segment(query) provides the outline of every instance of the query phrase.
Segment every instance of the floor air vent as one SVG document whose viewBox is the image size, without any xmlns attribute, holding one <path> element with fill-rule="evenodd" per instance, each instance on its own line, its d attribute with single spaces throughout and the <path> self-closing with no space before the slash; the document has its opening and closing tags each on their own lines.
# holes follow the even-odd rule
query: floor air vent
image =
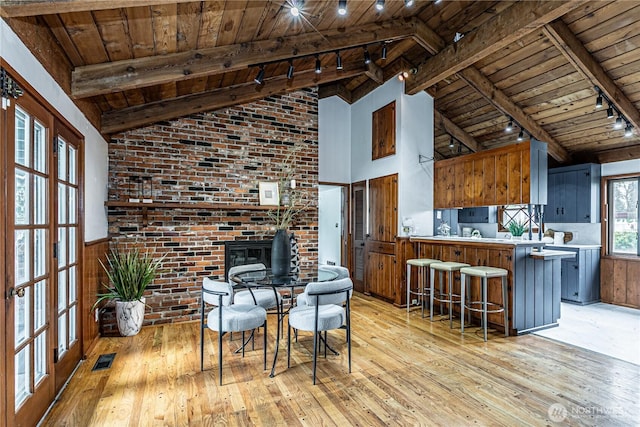
<svg viewBox="0 0 640 427">
<path fill-rule="evenodd" d="M 111 366 L 115 357 L 116 353 L 109 353 L 111 354 L 106 354 L 100 355 L 93 368 L 92 367 L 92 371 L 96 371 L 100 370 L 109 369 Z"/>
</svg>

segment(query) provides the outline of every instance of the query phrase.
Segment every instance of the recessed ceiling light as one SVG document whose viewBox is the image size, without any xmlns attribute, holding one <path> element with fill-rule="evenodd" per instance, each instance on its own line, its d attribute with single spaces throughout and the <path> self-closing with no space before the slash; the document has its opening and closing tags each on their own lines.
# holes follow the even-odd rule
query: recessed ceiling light
<svg viewBox="0 0 640 427">
<path fill-rule="evenodd" d="M 378 11 L 382 11 L 384 8 L 385 0 L 376 0 L 375 7 Z"/>
</svg>

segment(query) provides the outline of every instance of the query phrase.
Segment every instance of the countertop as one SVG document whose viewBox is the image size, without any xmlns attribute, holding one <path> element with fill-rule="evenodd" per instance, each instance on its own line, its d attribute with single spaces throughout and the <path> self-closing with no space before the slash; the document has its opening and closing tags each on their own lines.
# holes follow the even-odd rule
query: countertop
<svg viewBox="0 0 640 427">
<path fill-rule="evenodd" d="M 542 259 L 569 258 L 575 258 L 576 253 L 569 251 L 564 251 L 556 250 L 544 249 L 540 251 L 533 251 L 528 255 L 533 258 Z"/>
<path fill-rule="evenodd" d="M 602 245 L 588 244 L 576 244 L 568 243 L 562 245 L 548 244 L 544 247 L 547 247 L 557 249 L 567 248 L 578 249 L 600 249 Z"/>
<path fill-rule="evenodd" d="M 546 243 L 538 240 L 504 239 L 505 238 L 478 238 L 470 237 L 448 236 L 423 236 L 415 235 L 410 237 L 410 241 L 414 242 L 429 241 L 451 242 L 472 243 L 497 244 L 519 246 L 541 246 Z"/>
</svg>

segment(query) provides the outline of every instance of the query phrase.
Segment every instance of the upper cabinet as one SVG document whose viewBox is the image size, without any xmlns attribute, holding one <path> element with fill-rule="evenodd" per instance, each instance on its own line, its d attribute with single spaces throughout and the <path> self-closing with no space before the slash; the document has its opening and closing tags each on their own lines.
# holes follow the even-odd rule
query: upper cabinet
<svg viewBox="0 0 640 427">
<path fill-rule="evenodd" d="M 546 223 L 596 223 L 600 221 L 600 189 L 601 165 L 592 163 L 551 169 L 548 175 L 548 202 L 544 212 L 544 219 Z"/>
<path fill-rule="evenodd" d="M 441 209 L 460 207 L 472 207 L 514 204 L 547 204 L 547 144 L 533 139 L 530 141 L 435 162 L 434 168 L 434 208 Z"/>
<path fill-rule="evenodd" d="M 372 113 L 372 160 L 373 160 L 396 154 L 395 134 L 396 126 L 396 108 L 395 101 L 377 110 Z"/>
</svg>

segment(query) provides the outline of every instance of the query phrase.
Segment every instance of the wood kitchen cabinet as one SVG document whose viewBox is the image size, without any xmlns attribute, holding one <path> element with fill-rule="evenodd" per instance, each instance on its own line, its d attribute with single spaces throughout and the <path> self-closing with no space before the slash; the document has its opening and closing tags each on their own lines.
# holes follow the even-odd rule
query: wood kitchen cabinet
<svg viewBox="0 0 640 427">
<path fill-rule="evenodd" d="M 377 110 L 372 113 L 372 160 L 378 159 L 395 154 L 396 150 L 395 136 L 396 120 L 396 108 L 395 101 Z"/>
<path fill-rule="evenodd" d="M 515 204 L 547 204 L 547 144 L 533 139 L 530 141 L 435 162 L 434 167 L 434 208 L 438 209 Z"/>
<path fill-rule="evenodd" d="M 396 237 L 398 228 L 397 217 L 397 174 L 389 175 L 369 180 L 369 204 L 370 208 L 369 217 L 369 239 L 375 241 L 394 242 Z"/>
<path fill-rule="evenodd" d="M 600 188 L 601 166 L 597 164 L 585 164 L 551 169 L 548 174 L 548 202 L 544 212 L 545 223 L 595 223 L 600 221 Z"/>
<path fill-rule="evenodd" d="M 374 294 L 388 300 L 395 300 L 396 294 L 396 268 L 395 243 L 367 242 L 366 283 L 366 293 Z"/>
</svg>

